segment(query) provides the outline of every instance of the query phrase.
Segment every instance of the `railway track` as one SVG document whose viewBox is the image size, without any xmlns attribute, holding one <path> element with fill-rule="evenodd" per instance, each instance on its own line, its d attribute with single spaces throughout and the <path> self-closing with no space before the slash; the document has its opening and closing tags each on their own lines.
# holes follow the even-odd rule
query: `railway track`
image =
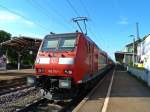
<svg viewBox="0 0 150 112">
<path fill-rule="evenodd" d="M 43 99 L 38 100 L 34 101 L 30 104 L 25 105 L 22 109 L 17 109 L 17 112 L 72 112 L 70 111 L 69 110 L 70 106 L 71 106 L 75 103 L 75 99 L 63 101 L 58 101 Z"/>
<path fill-rule="evenodd" d="M 53 111 L 51 112 L 55 111 L 56 111 L 56 112 L 61 110 L 63 107 L 63 106 L 59 104 L 59 103 L 52 100 L 49 100 L 41 98 L 42 99 L 36 100 L 34 101 L 30 104 L 25 105 L 25 107 L 21 109 L 17 109 L 17 112 L 35 112 L 39 111 L 42 112 L 46 112 L 46 111 L 50 112 Z"/>
<path fill-rule="evenodd" d="M 72 111 L 82 100 L 92 89 L 91 87 L 90 89 L 89 89 L 85 91 L 81 91 L 79 95 L 78 94 L 75 98 L 68 100 L 60 101 L 56 100 L 52 100 L 42 99 L 34 101 L 31 103 L 26 105 L 21 109 L 17 109 L 17 112 L 72 112 Z M 96 85 L 98 81 L 96 81 L 96 83 L 92 86 L 95 86 Z M 103 78 L 104 77 L 99 78 L 102 80 Z"/>
<path fill-rule="evenodd" d="M 15 111 L 19 108 L 25 107 L 23 106 L 29 104 L 32 102 L 40 99 L 40 96 L 38 94 L 38 90 L 35 89 L 35 87 L 29 87 L 24 89 L 23 89 L 13 92 L 5 94 L 0 96 L 0 112 L 17 112 Z"/>
<path fill-rule="evenodd" d="M 71 112 L 82 100 L 92 89 L 92 88 L 89 89 L 85 91 L 80 92 L 80 94 L 79 94 L 73 99 L 63 101 L 49 100 L 41 98 L 41 96 L 39 94 L 39 90 L 38 90 L 34 87 L 31 86 L 31 87 L 24 86 L 24 87 L 17 88 L 12 91 L 10 91 L 7 93 L 0 95 L 0 112 Z M 98 81 L 103 79 L 105 77 L 99 77 L 95 82 L 95 84 L 93 84 L 93 88 L 97 83 Z"/>
<path fill-rule="evenodd" d="M 31 87 L 32 86 L 28 86 L 26 83 L 26 78 L 21 78 L 17 80 L 16 79 L 10 80 L 6 80 L 5 82 L 3 81 L 0 82 L 0 96 L 6 94 L 20 90 Z"/>
</svg>

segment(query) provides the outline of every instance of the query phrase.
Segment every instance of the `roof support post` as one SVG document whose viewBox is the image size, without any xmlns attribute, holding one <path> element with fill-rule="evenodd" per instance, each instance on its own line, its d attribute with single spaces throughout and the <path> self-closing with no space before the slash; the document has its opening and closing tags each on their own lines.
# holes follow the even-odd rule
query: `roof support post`
<svg viewBox="0 0 150 112">
<path fill-rule="evenodd" d="M 21 56 L 20 52 L 16 53 L 18 54 L 18 70 L 20 70 L 20 60 Z"/>
<path fill-rule="evenodd" d="M 5 57 L 6 61 L 5 59 L 6 66 L 5 64 L 5 69 L 7 72 L 7 68 L 8 58 L 8 49 L 6 49 Z"/>
</svg>

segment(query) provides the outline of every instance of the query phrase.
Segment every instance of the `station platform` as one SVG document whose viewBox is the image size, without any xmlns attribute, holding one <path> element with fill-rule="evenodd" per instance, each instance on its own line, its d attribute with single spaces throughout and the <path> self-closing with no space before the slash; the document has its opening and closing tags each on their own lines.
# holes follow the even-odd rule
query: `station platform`
<svg viewBox="0 0 150 112">
<path fill-rule="evenodd" d="M 105 78 L 100 81 L 99 83 L 80 103 L 73 111 L 74 112 L 150 112 L 150 88 L 145 85 L 135 78 L 131 76 L 128 72 L 119 66 L 116 66 L 114 70 L 110 71 Z"/>
<path fill-rule="evenodd" d="M 13 79 L 26 77 L 34 74 L 35 70 L 33 69 L 22 69 L 20 70 L 12 70 L 0 71 L 0 81 L 3 80 L 12 80 Z"/>
</svg>

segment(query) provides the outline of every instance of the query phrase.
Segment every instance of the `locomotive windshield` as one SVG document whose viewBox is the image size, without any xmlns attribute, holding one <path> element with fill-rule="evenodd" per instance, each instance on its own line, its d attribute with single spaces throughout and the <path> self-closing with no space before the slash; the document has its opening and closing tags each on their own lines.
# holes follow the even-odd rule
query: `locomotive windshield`
<svg viewBox="0 0 150 112">
<path fill-rule="evenodd" d="M 42 46 L 41 51 L 53 51 L 60 50 L 58 51 L 69 50 L 73 50 L 75 46 L 76 38 L 74 37 L 66 37 L 68 38 L 62 37 L 56 37 L 54 38 L 45 38 Z"/>
<path fill-rule="evenodd" d="M 63 37 L 60 41 L 59 48 L 59 50 L 72 50 L 75 46 L 75 38 L 73 38 L 65 39 L 67 38 L 63 39 Z"/>
</svg>

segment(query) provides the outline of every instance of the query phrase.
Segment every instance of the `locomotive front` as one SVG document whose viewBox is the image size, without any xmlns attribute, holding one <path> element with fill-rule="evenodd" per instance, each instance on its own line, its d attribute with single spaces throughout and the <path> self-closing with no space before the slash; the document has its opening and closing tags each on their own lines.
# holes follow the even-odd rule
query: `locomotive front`
<svg viewBox="0 0 150 112">
<path fill-rule="evenodd" d="M 41 94 L 45 97 L 49 99 L 55 98 L 56 97 L 65 97 L 65 94 L 67 98 L 69 94 L 75 90 L 73 90 L 75 87 L 73 77 L 75 73 L 75 59 L 77 47 L 77 33 L 69 33 L 67 34 L 54 34 L 45 36 L 38 53 L 37 56 L 35 64 L 36 75 L 37 79 L 36 78 L 37 82 L 36 86 L 41 88 Z"/>
</svg>

